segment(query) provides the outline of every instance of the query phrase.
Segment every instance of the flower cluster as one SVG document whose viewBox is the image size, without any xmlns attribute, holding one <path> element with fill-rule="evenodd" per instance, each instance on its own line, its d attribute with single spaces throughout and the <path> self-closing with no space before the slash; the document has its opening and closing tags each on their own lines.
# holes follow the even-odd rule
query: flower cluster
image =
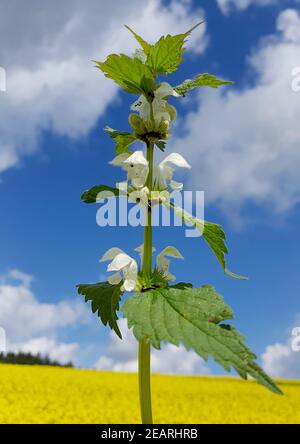
<svg viewBox="0 0 300 444">
<path fill-rule="evenodd" d="M 129 200 L 134 201 L 140 201 L 142 204 L 147 202 L 150 197 L 149 194 L 149 189 L 145 186 L 149 171 L 149 167 L 148 162 L 144 155 L 143 151 L 135 151 L 133 154 L 125 153 L 120 154 L 113 159 L 110 163 L 115 166 L 119 166 L 127 172 L 127 178 L 125 181 L 117 183 L 116 186 L 120 191 L 125 190 L 129 193 Z M 173 190 L 179 191 L 183 188 L 183 184 L 172 179 L 175 171 L 175 167 L 184 168 L 191 168 L 187 161 L 178 153 L 171 153 L 154 167 L 153 174 L 153 191 L 164 191 Z"/>
<path fill-rule="evenodd" d="M 171 153 L 152 168 L 152 193 L 146 185 L 149 173 L 149 163 L 141 149 L 133 152 L 123 152 L 117 155 L 109 164 L 120 167 L 127 173 L 126 180 L 117 183 L 116 187 L 128 195 L 128 200 L 144 206 L 157 204 L 162 197 L 168 198 L 171 191 L 179 191 L 183 189 L 183 184 L 174 180 L 173 176 L 176 168 L 192 168 L 180 153 Z M 138 112 L 129 116 L 129 121 L 137 136 L 152 136 L 154 140 L 169 138 L 170 123 L 176 118 L 176 109 L 166 101 L 169 96 L 180 96 L 167 82 L 156 84 L 151 98 L 141 95 L 131 106 L 131 110 Z M 111 285 L 122 283 L 121 291 L 136 291 L 145 286 L 140 282 L 145 278 L 139 270 L 136 260 L 117 247 L 113 247 L 103 255 L 100 261 L 111 261 L 107 267 L 107 271 L 116 272 L 108 277 L 108 281 Z M 157 255 L 155 271 L 165 283 L 175 280 L 177 278 L 169 272 L 170 258 L 184 259 L 176 247 L 168 246 Z M 141 269 L 144 252 L 144 244 L 134 249 L 141 255 Z M 152 253 L 156 250 L 152 248 Z"/>
<path fill-rule="evenodd" d="M 100 260 L 100 262 L 111 261 L 107 267 L 107 272 L 116 272 L 109 276 L 107 280 L 112 286 L 122 282 L 121 291 L 138 291 L 142 286 L 139 281 L 140 279 L 137 261 L 118 247 L 113 247 L 106 251 Z M 169 272 L 170 260 L 168 257 L 179 259 L 183 259 L 183 257 L 179 251 L 174 247 L 168 246 L 161 251 L 157 256 L 156 261 L 156 270 L 166 282 L 176 280 L 175 276 Z M 135 249 L 140 255 L 142 263 L 144 248 L 143 244 Z M 153 247 L 152 252 L 157 251 Z"/>
<path fill-rule="evenodd" d="M 150 100 L 145 95 L 141 95 L 131 106 L 131 110 L 135 111 L 139 114 L 130 114 L 129 121 L 137 136 L 142 139 L 145 135 L 149 136 L 149 134 L 160 139 L 167 139 L 169 136 L 170 123 L 175 119 L 177 114 L 175 108 L 167 102 L 168 97 L 171 96 L 179 97 L 179 95 L 168 83 L 164 82 L 157 85 Z"/>
</svg>

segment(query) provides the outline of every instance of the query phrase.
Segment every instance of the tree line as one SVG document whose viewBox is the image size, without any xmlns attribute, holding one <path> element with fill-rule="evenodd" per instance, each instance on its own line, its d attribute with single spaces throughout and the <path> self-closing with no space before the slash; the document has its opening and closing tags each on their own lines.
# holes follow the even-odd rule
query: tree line
<svg viewBox="0 0 300 444">
<path fill-rule="evenodd" d="M 9 352 L 5 353 L 1 352 L 0 355 L 0 363 L 18 364 L 29 365 L 47 365 L 51 366 L 70 367 L 74 367 L 73 362 L 67 362 L 65 365 L 55 360 L 50 359 L 47 355 L 42 355 L 38 353 L 36 354 L 20 352 L 15 353 L 13 352 Z"/>
</svg>

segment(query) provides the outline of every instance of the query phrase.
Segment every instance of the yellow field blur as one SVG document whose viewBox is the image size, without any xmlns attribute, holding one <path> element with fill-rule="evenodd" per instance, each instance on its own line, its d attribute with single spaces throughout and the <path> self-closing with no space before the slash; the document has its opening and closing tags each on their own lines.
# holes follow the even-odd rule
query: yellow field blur
<svg viewBox="0 0 300 444">
<path fill-rule="evenodd" d="M 137 383 L 137 375 L 40 366 L 24 366 L 0 364 L 0 423 L 139 423 Z M 281 381 L 280 386 L 284 392 L 284 396 L 274 395 L 254 382 L 245 382 L 235 378 L 174 376 L 153 375 L 152 382 L 154 421 L 158 423 L 300 423 L 300 381 Z"/>
</svg>

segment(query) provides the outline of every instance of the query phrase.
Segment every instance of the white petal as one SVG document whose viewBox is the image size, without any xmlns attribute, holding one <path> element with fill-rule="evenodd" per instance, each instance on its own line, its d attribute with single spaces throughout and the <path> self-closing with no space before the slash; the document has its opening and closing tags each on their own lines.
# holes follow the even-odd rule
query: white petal
<svg viewBox="0 0 300 444">
<path fill-rule="evenodd" d="M 133 178 L 131 182 L 132 182 L 132 185 L 136 188 L 142 188 L 145 184 L 147 177 L 146 175 L 146 177 L 134 178 Z"/>
<path fill-rule="evenodd" d="M 131 202 L 139 203 L 148 205 L 149 189 L 146 187 L 145 187 L 138 190 L 136 190 L 130 193 L 128 199 Z"/>
<path fill-rule="evenodd" d="M 153 174 L 154 178 L 153 183 L 154 181 L 154 187 L 161 191 L 167 189 L 167 186 L 166 179 L 170 179 L 172 177 L 173 171 L 171 168 L 166 166 L 159 164 L 158 165 L 154 167 Z"/>
<path fill-rule="evenodd" d="M 143 94 L 131 105 L 130 109 L 139 113 L 140 117 L 145 121 L 147 121 L 149 119 L 150 119 L 151 108 L 149 103 Z"/>
<path fill-rule="evenodd" d="M 138 99 L 130 106 L 130 109 L 134 111 L 139 111 L 142 105 L 143 106 L 147 101 L 144 95 L 140 95 Z"/>
<path fill-rule="evenodd" d="M 124 274 L 126 274 L 126 277 L 131 277 L 136 279 L 137 278 L 138 268 L 137 263 L 132 257 L 132 260 L 128 267 L 124 270 Z"/>
<path fill-rule="evenodd" d="M 174 191 L 178 191 L 182 190 L 183 186 L 183 183 L 178 182 L 173 180 L 170 181 L 170 186 Z"/>
<path fill-rule="evenodd" d="M 113 261 L 108 265 L 107 270 L 108 271 L 118 271 L 123 269 L 130 264 L 133 260 L 130 256 L 122 252 L 114 257 Z"/>
<path fill-rule="evenodd" d="M 148 162 L 144 155 L 143 151 L 139 150 L 137 151 L 136 151 L 124 160 L 125 165 L 126 164 L 139 165 L 148 166 Z"/>
<path fill-rule="evenodd" d="M 176 276 L 170 273 L 166 273 L 168 274 L 164 277 L 169 281 L 173 281 L 176 280 Z"/>
<path fill-rule="evenodd" d="M 120 192 L 125 193 L 127 194 L 128 188 L 128 181 L 124 181 L 116 183 L 116 188 L 119 189 Z"/>
<path fill-rule="evenodd" d="M 122 153 L 118 155 L 113 159 L 113 160 L 108 163 L 115 166 L 123 166 L 124 161 L 131 155 L 128 153 Z"/>
<path fill-rule="evenodd" d="M 163 120 L 167 126 L 168 128 L 171 120 L 171 117 L 169 113 L 166 111 L 161 111 L 159 112 L 154 114 L 156 124 L 159 125 L 160 125 L 161 121 Z"/>
<path fill-rule="evenodd" d="M 119 284 L 122 280 L 121 274 L 118 272 L 108 277 L 107 281 L 112 285 L 114 285 Z"/>
<path fill-rule="evenodd" d="M 100 262 L 108 261 L 109 260 L 113 260 L 118 254 L 125 253 L 120 248 L 116 247 L 112 247 L 104 253 L 104 255 L 100 258 Z"/>
<path fill-rule="evenodd" d="M 140 116 L 143 121 L 146 122 L 150 120 L 151 116 L 151 106 L 147 100 L 140 108 L 139 113 Z"/>
<path fill-rule="evenodd" d="M 128 291 L 129 292 L 134 290 L 136 286 L 136 280 L 130 279 L 125 279 L 124 282 L 123 286 L 124 290 Z"/>
<path fill-rule="evenodd" d="M 161 163 L 160 161 L 160 165 L 168 164 L 172 164 L 178 167 L 187 168 L 191 168 L 191 167 L 185 159 L 178 153 L 170 153 Z"/>
<path fill-rule="evenodd" d="M 133 291 L 136 286 L 137 279 L 138 275 L 138 269 L 137 262 L 133 259 L 132 259 L 129 265 L 124 268 L 123 271 L 124 277 L 125 279 L 123 285 L 125 290 L 128 291 Z"/>
<path fill-rule="evenodd" d="M 133 250 L 137 252 L 140 254 L 143 254 L 144 248 L 144 244 L 142 244 L 140 245 Z"/>
<path fill-rule="evenodd" d="M 162 98 L 177 94 L 173 89 L 171 85 L 170 84 L 166 82 L 162 82 L 158 88 L 155 92 L 155 96 L 158 98 Z"/>
<path fill-rule="evenodd" d="M 155 116 L 159 113 L 164 112 L 166 112 L 166 107 L 167 103 L 166 100 L 165 100 L 158 98 L 154 98 L 154 99 L 152 103 L 153 112 Z"/>
<path fill-rule="evenodd" d="M 180 259 L 184 259 L 180 252 L 176 248 L 172 246 L 168 246 L 161 251 L 159 255 Z"/>
<path fill-rule="evenodd" d="M 144 155 L 143 151 L 136 151 L 131 155 L 124 161 L 123 165 L 127 172 L 127 179 L 132 181 L 133 186 L 137 188 L 143 187 L 146 182 L 149 170 L 148 162 Z"/>
<path fill-rule="evenodd" d="M 167 273 L 168 273 L 170 262 L 170 260 L 165 258 L 161 253 L 157 256 L 156 261 L 157 269 L 162 272 Z"/>
<path fill-rule="evenodd" d="M 134 251 L 138 252 L 139 254 L 143 255 L 144 249 L 144 244 L 141 244 L 141 245 L 135 248 Z M 152 247 L 152 252 L 155 252 L 156 250 L 156 248 L 154 247 Z"/>
<path fill-rule="evenodd" d="M 169 270 L 170 260 L 166 258 L 166 256 L 178 259 L 183 259 L 183 257 L 180 253 L 175 247 L 169 246 L 165 248 L 159 253 L 159 254 L 156 259 L 156 262 L 158 270 L 162 271 L 168 274 Z"/>
</svg>

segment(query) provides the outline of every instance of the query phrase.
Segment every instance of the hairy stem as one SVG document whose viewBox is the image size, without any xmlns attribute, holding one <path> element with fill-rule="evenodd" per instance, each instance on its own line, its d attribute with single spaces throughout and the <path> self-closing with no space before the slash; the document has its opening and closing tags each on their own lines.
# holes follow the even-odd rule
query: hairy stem
<svg viewBox="0 0 300 444">
<path fill-rule="evenodd" d="M 150 375 L 150 349 L 151 347 L 148 341 L 144 340 L 139 340 L 139 356 L 138 360 L 139 366 L 139 383 L 140 405 L 142 424 L 152 424 L 151 390 Z M 144 230 L 144 243 L 143 264 L 142 271 L 144 275 L 150 274 L 152 270 L 152 215 L 151 198 L 148 202 L 147 212 L 145 216 L 146 218 Z M 147 158 L 149 166 L 149 172 L 146 184 L 151 194 L 152 189 L 153 175 L 153 143 L 149 142 L 147 144 Z"/>
</svg>

